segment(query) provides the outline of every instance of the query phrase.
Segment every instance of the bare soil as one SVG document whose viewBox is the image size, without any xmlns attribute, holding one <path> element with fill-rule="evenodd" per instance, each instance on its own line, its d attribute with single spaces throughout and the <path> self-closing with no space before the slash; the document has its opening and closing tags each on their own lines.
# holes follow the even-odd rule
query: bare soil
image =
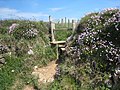
<svg viewBox="0 0 120 90">
<path fill-rule="evenodd" d="M 23 90 L 33 90 L 35 89 L 31 86 L 27 85 L 28 86 L 25 86 Z"/>
<path fill-rule="evenodd" d="M 53 82 L 54 78 L 54 76 L 56 73 L 56 69 L 58 64 L 56 64 L 56 61 L 54 61 L 50 62 L 46 67 L 39 68 L 35 68 L 33 72 L 32 71 L 32 75 L 36 75 L 34 76 L 38 77 L 38 82 L 41 83 Z"/>
</svg>

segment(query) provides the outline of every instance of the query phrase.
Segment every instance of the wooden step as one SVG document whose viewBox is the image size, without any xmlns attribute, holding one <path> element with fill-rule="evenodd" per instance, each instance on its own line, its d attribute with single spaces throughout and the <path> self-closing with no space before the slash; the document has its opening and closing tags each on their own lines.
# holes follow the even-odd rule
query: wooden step
<svg viewBox="0 0 120 90">
<path fill-rule="evenodd" d="M 51 44 L 65 44 L 67 42 L 65 41 L 55 41 L 51 42 Z"/>
<path fill-rule="evenodd" d="M 58 47 L 63 48 L 61 47 L 65 47 L 65 45 L 58 45 Z"/>
<path fill-rule="evenodd" d="M 62 51 L 65 51 L 65 48 L 61 48 Z"/>
</svg>

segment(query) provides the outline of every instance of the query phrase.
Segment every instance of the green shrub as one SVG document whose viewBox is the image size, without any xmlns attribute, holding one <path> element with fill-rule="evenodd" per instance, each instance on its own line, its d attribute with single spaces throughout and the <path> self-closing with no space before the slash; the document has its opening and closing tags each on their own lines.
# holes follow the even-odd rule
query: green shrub
<svg viewBox="0 0 120 90">
<path fill-rule="evenodd" d="M 37 79 L 34 78 L 31 74 L 32 71 L 35 65 L 36 66 L 42 67 L 48 64 L 51 60 L 55 60 L 56 56 L 55 52 L 54 51 L 50 46 L 49 43 L 49 39 L 47 36 L 47 30 L 46 26 L 44 22 L 39 22 L 24 20 L 5 20 L 3 21 L 2 22 L 2 26 L 1 28 L 5 29 L 5 31 L 0 29 L 0 45 L 5 46 L 9 48 L 8 52 L 3 55 L 5 59 L 6 64 L 3 64 L 0 68 L 0 90 L 13 90 L 13 86 L 15 90 L 21 90 L 23 87 L 24 86 L 29 84 L 35 87 L 39 87 L 37 85 Z M 9 29 L 8 28 L 14 23 L 16 23 L 20 25 L 14 29 L 12 33 L 8 33 Z M 28 55 L 28 50 L 29 52 L 30 47 L 32 47 L 31 50 L 35 53 L 32 55 Z M 37 34 L 34 35 L 36 36 L 30 36 L 34 34 L 30 32 L 30 30 L 34 32 L 34 28 L 35 30 L 36 28 L 35 33 L 37 29 Z M 24 33 L 29 32 L 31 33 L 26 34 Z"/>
</svg>

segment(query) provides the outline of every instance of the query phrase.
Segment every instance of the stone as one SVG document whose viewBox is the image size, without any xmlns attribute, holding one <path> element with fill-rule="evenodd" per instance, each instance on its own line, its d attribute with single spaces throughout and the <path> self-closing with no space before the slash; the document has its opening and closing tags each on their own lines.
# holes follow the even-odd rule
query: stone
<svg viewBox="0 0 120 90">
<path fill-rule="evenodd" d="M 38 69 L 38 66 L 34 66 L 34 69 Z"/>
<path fill-rule="evenodd" d="M 5 64 L 5 59 L 4 58 L 0 58 L 0 62 L 1 64 Z"/>
<path fill-rule="evenodd" d="M 30 49 L 28 52 L 29 55 L 34 55 L 34 52 Z"/>
<path fill-rule="evenodd" d="M 0 53 L 0 59 L 3 58 L 3 57 Z"/>
<path fill-rule="evenodd" d="M 9 50 L 7 46 L 1 45 L 0 46 L 0 54 L 7 53 Z"/>
</svg>

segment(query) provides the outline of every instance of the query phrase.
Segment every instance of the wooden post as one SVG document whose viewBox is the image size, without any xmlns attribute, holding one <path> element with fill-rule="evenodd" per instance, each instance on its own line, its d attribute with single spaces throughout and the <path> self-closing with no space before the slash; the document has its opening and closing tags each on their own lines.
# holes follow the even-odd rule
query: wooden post
<svg viewBox="0 0 120 90">
<path fill-rule="evenodd" d="M 63 19 L 61 19 L 61 23 L 63 26 Z"/>
<path fill-rule="evenodd" d="M 77 24 L 81 23 L 80 22 L 79 18 L 77 21 Z"/>
<path fill-rule="evenodd" d="M 57 61 L 59 58 L 59 52 L 58 48 L 59 50 L 58 44 L 56 44 L 56 48 L 57 56 Z"/>
<path fill-rule="evenodd" d="M 51 22 L 51 16 L 49 16 L 49 22 Z"/>
<path fill-rule="evenodd" d="M 65 28 L 67 25 L 66 24 L 66 20 L 67 20 L 65 16 Z"/>
<path fill-rule="evenodd" d="M 68 30 L 70 27 L 70 20 L 68 18 Z"/>
<path fill-rule="evenodd" d="M 51 30 L 52 42 L 56 41 L 55 40 L 54 33 L 55 27 L 55 23 L 51 22 Z"/>
<path fill-rule="evenodd" d="M 51 16 L 49 16 L 49 37 L 51 42 L 54 42 L 55 40 L 54 33 L 55 25 L 56 24 L 51 21 Z"/>
<path fill-rule="evenodd" d="M 76 24 L 74 20 L 72 20 L 72 30 L 75 31 Z"/>
<path fill-rule="evenodd" d="M 51 29 L 51 17 L 50 15 L 48 19 L 49 21 L 49 38 L 52 43 L 52 36 L 51 32 L 52 34 Z"/>
<path fill-rule="evenodd" d="M 59 19 L 58 24 L 60 24 L 60 20 Z"/>
</svg>

